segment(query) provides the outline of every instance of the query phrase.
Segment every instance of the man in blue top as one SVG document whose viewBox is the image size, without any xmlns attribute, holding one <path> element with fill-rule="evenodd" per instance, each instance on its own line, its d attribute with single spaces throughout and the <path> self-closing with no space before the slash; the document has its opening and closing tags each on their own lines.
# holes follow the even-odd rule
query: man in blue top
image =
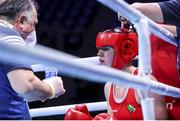
<svg viewBox="0 0 180 121">
<path fill-rule="evenodd" d="M 153 20 L 159 23 L 172 24 L 170 25 L 180 26 L 180 1 L 178 0 L 171 0 L 163 2 L 155 3 L 157 2 L 151 3 L 133 3 L 131 6 L 139 10 L 144 14 Z"/>
<path fill-rule="evenodd" d="M 31 119 L 29 114 L 29 110 L 26 102 L 29 101 L 41 100 L 43 101 L 47 99 L 51 99 L 57 97 L 65 92 L 64 86 L 63 88 L 63 83 L 60 77 L 54 77 L 47 79 L 41 81 L 38 77 L 35 76 L 31 69 L 30 64 L 24 65 L 26 64 L 15 64 L 0 62 L 0 119 L 17 120 L 26 120 Z M 32 0 L 1 0 L 0 3 L 0 42 L 14 46 L 19 47 L 25 47 L 25 41 L 29 34 L 35 31 L 35 26 L 38 22 L 37 17 L 37 4 Z"/>
<path fill-rule="evenodd" d="M 171 27 L 165 28 L 172 32 L 175 36 L 179 36 L 180 34 L 179 28 L 180 26 L 180 1 L 178 0 L 170 0 L 168 1 L 163 2 L 155 3 L 157 2 L 151 3 L 133 3 L 131 6 L 142 12 L 143 14 L 147 16 L 151 19 L 159 23 L 161 23 L 173 25 L 177 26 L 177 30 L 174 29 L 174 27 Z"/>
<path fill-rule="evenodd" d="M 142 12 L 142 13 L 151 19 L 159 23 L 169 24 L 171 25 L 180 26 L 180 1 L 178 0 L 171 0 L 163 2 L 155 3 L 157 2 L 151 3 L 133 3 L 131 6 Z M 177 36 L 176 30 L 173 29 L 175 28 L 166 28 L 170 31 L 176 36 Z"/>
</svg>

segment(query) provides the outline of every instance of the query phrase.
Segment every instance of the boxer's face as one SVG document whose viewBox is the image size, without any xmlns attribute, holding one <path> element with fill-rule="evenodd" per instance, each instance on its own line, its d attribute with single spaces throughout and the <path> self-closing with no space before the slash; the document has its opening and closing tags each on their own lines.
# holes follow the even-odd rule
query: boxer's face
<svg viewBox="0 0 180 121">
<path fill-rule="evenodd" d="M 108 66 L 110 66 L 111 68 L 113 61 L 115 52 L 113 48 L 110 46 L 104 46 L 96 49 L 98 49 L 98 51 L 97 55 L 99 56 L 99 60 L 101 64 Z"/>
</svg>

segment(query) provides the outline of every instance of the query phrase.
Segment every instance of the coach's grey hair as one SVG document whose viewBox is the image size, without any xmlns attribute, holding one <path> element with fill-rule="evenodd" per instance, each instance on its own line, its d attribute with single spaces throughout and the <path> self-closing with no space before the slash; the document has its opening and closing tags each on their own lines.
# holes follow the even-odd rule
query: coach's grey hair
<svg viewBox="0 0 180 121">
<path fill-rule="evenodd" d="M 33 0 L 3 0 L 3 2 L 0 2 L 0 16 L 3 16 L 10 20 L 14 20 L 17 16 L 25 12 L 27 12 L 33 9 L 33 3 L 35 7 L 37 11 L 38 9 L 38 4 Z"/>
</svg>

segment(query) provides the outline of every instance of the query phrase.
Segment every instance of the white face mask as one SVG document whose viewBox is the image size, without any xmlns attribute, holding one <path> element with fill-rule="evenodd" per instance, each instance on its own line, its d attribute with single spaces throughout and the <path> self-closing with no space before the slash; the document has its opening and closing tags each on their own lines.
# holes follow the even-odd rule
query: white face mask
<svg viewBox="0 0 180 121">
<path fill-rule="evenodd" d="M 37 41 L 36 31 L 34 31 L 30 33 L 27 37 L 25 41 L 26 45 L 30 47 L 34 47 L 36 45 Z"/>
</svg>

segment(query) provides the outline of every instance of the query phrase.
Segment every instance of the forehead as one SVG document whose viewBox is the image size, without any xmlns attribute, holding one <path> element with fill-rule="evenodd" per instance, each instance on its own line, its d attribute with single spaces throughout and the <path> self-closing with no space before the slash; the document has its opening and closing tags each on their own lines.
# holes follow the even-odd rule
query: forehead
<svg viewBox="0 0 180 121">
<path fill-rule="evenodd" d="M 111 46 L 103 46 L 101 47 L 97 47 L 97 50 L 100 51 L 101 50 L 103 52 L 114 52 L 116 50 Z"/>
<path fill-rule="evenodd" d="M 106 46 L 96 47 L 100 49 L 105 48 L 109 48 L 113 49 L 113 47 L 109 45 L 104 45 Z"/>
</svg>

